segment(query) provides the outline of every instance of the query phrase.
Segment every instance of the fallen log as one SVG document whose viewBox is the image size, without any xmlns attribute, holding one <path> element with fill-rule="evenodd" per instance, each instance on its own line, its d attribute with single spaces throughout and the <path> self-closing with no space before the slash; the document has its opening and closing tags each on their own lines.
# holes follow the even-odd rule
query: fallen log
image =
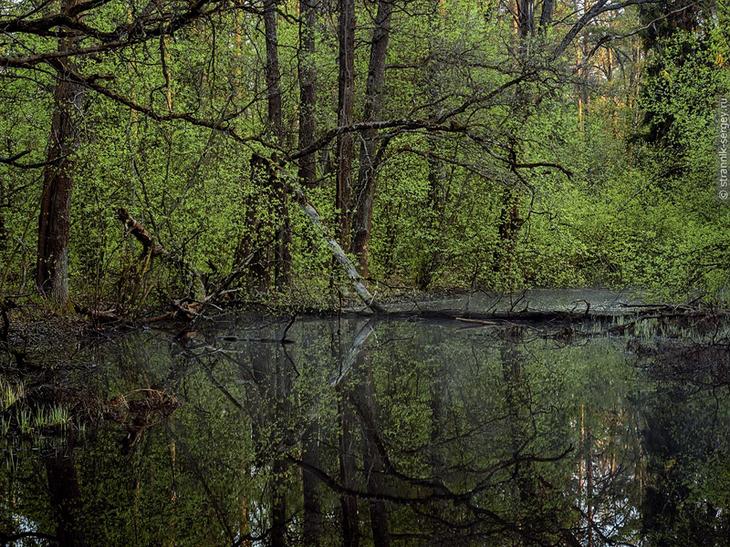
<svg viewBox="0 0 730 547">
<path fill-rule="evenodd" d="M 689 310 L 682 312 L 675 312 L 657 313 L 657 309 L 651 309 L 624 313 L 596 312 L 591 313 L 557 310 L 534 310 L 518 311 L 470 312 L 454 309 L 432 310 L 428 309 L 386 310 L 382 314 L 385 318 L 402 319 L 422 318 L 426 319 L 455 321 L 478 324 L 489 325 L 499 322 L 550 323 L 573 323 L 591 321 L 614 321 L 622 318 L 637 321 L 656 319 L 677 319 L 681 318 L 696 319 L 716 317 L 730 317 L 730 310 L 715 310 L 711 311 L 695 310 Z M 355 317 L 363 315 L 354 309 L 339 314 Z"/>
</svg>

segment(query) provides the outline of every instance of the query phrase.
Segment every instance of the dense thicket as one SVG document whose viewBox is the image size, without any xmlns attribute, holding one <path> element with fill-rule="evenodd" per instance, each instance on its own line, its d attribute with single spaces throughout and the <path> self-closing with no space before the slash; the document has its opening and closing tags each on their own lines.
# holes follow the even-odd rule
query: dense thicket
<svg viewBox="0 0 730 547">
<path fill-rule="evenodd" d="M 0 16 L 0 76 L 2 149 L 0 163 L 0 292 L 18 295 L 39 291 L 56 302 L 111 302 L 126 309 L 143 306 L 226 278 L 230 285 L 316 304 L 345 287 L 324 239 L 298 207 L 304 198 L 318 210 L 328 231 L 379 287 L 515 289 L 526 286 L 618 285 L 650 287 L 675 297 L 721 297 L 730 276 L 729 209 L 716 199 L 718 96 L 728 92 L 728 9 L 725 3 L 672 1 L 395 0 L 361 1 L 134 0 L 3 1 Z M 155 238 L 155 248 L 142 248 L 116 218 L 121 207 Z"/>
</svg>

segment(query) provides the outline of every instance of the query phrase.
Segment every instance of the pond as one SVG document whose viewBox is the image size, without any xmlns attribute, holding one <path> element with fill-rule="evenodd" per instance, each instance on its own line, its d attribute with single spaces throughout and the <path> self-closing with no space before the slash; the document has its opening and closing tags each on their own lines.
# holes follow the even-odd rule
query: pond
<svg viewBox="0 0 730 547">
<path fill-rule="evenodd" d="M 40 386 L 46 398 L 53 392 L 64 427 L 52 429 L 31 415 L 44 410 L 29 400 L 25 427 L 3 425 L 0 479 L 0 540 L 17 545 L 446 545 L 726 545 L 730 527 L 730 397 L 727 340 L 717 344 L 717 331 L 675 334 L 616 335 L 593 323 L 574 331 L 507 322 L 492 325 L 451 321 L 298 318 L 294 323 L 241 316 L 180 335 L 156 330 L 137 331 L 79 347 L 60 391 Z"/>
</svg>

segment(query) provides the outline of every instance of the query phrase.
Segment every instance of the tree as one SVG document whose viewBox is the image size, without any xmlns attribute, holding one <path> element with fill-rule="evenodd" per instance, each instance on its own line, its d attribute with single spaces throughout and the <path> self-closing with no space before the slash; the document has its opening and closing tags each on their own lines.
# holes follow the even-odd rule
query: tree
<svg viewBox="0 0 730 547">
<path fill-rule="evenodd" d="M 343 0 L 340 4 L 338 28 L 338 65 L 339 69 L 338 84 L 338 100 L 337 121 L 338 127 L 350 127 L 353 123 L 355 88 L 355 7 L 354 0 Z M 353 159 L 354 149 L 353 134 L 348 130 L 337 135 L 336 150 L 336 191 L 335 206 L 337 214 L 338 239 L 344 243 L 349 235 Z"/>
<path fill-rule="evenodd" d="M 381 152 L 377 149 L 378 141 L 376 128 L 370 127 L 362 131 L 362 142 L 360 150 L 359 173 L 354 192 L 351 251 L 358 257 L 361 275 L 368 276 L 368 245 L 372 227 L 373 204 L 375 196 L 376 173 Z M 364 105 L 363 122 L 376 122 L 382 114 L 386 60 L 390 29 L 390 23 L 394 0 L 379 0 L 373 29 Z"/>
<path fill-rule="evenodd" d="M 71 194 L 73 183 L 73 164 L 72 157 L 79 137 L 76 121 L 83 106 L 82 88 L 73 80 L 71 58 L 78 46 L 78 39 L 71 34 L 58 38 L 58 52 L 61 57 L 54 90 L 54 108 L 43 177 L 43 188 L 38 226 L 38 246 L 36 272 L 36 282 L 39 292 L 61 307 L 65 306 L 68 300 L 68 264 L 71 205 Z M 79 0 L 62 0 L 60 15 L 70 19 L 71 24 L 79 23 L 74 14 Z"/>
</svg>

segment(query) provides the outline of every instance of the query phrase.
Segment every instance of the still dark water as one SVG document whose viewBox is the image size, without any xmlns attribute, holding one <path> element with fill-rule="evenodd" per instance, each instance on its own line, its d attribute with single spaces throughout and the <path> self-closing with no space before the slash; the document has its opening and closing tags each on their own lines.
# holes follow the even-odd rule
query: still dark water
<svg viewBox="0 0 730 547">
<path fill-rule="evenodd" d="M 0 540 L 17 545 L 75 544 L 80 545 L 403 545 L 730 545 L 730 373 L 726 343 L 704 334 L 688 346 L 689 330 L 679 340 L 649 332 L 642 338 L 606 334 L 599 326 L 588 326 L 581 335 L 541 328 L 425 321 L 297 320 L 286 334 L 291 343 L 279 344 L 287 320 L 263 322 L 240 318 L 184 337 L 157 331 L 138 332 L 78 349 L 63 389 L 39 386 L 37 392 L 57 399 L 64 428 L 43 427 L 32 413 L 52 412 L 22 393 L 15 406 L 27 405 L 24 430 L 4 418 L 0 478 Z M 6 417 L 13 409 L 4 401 Z"/>
</svg>

